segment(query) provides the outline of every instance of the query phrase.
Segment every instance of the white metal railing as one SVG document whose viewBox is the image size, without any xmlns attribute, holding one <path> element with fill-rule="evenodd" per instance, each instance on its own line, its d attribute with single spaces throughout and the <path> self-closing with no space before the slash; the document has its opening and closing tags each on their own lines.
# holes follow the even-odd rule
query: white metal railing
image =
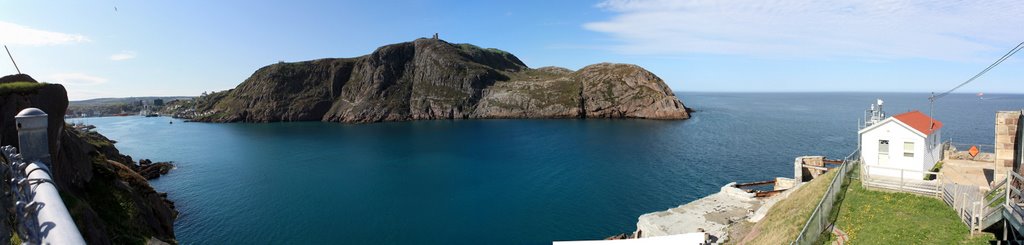
<svg viewBox="0 0 1024 245">
<path fill-rule="evenodd" d="M 18 113 L 15 118 L 18 135 L 17 139 L 20 149 L 10 146 L 0 147 L 5 161 L 0 162 L 0 179 L 6 180 L 5 185 L 0 185 L 4 192 L 0 197 L 0 225 L 0 242 L 9 242 L 14 230 L 23 244 L 86 244 L 62 199 L 50 174 L 49 138 L 47 134 L 48 126 L 48 114 L 36 108 L 27 108 Z M 14 224 L 7 224 L 11 220 Z"/>
<path fill-rule="evenodd" d="M 10 195 L 6 197 L 9 202 L 13 202 L 15 221 L 18 223 L 14 226 L 21 240 L 29 244 L 85 244 L 84 240 L 81 235 L 62 200 L 50 175 L 49 170 L 46 165 L 39 161 L 25 162 L 20 154 L 16 153 L 17 149 L 11 146 L 0 147 L 7 161 L 3 169 L 6 176 L 9 181 Z"/>
</svg>

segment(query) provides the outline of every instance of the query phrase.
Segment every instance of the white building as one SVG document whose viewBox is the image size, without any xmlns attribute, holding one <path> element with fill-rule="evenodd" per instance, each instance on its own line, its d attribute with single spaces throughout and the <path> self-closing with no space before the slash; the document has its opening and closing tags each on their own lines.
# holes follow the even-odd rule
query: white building
<svg viewBox="0 0 1024 245">
<path fill-rule="evenodd" d="M 864 129 L 859 130 L 862 162 L 866 165 L 866 173 L 874 177 L 888 177 L 921 180 L 925 175 L 921 172 L 929 171 L 941 158 L 941 131 L 942 123 L 918 111 L 913 111 L 893 116 L 879 121 L 877 116 L 875 121 L 867 120 Z"/>
</svg>

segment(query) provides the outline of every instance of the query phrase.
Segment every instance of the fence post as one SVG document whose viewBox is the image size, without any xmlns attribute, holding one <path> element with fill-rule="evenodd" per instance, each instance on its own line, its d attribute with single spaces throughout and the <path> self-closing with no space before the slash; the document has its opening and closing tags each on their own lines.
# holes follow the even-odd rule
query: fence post
<svg viewBox="0 0 1024 245">
<path fill-rule="evenodd" d="M 18 148 L 24 161 L 29 162 L 38 160 L 43 162 L 47 165 L 50 165 L 49 147 L 49 143 L 47 134 L 48 116 L 45 112 L 36 108 L 26 108 L 18 113 L 15 117 L 16 125 L 18 132 Z"/>
<path fill-rule="evenodd" d="M 904 177 L 905 173 L 903 169 L 900 169 L 900 190 L 901 192 L 905 191 L 904 188 Z"/>
<path fill-rule="evenodd" d="M 29 213 L 20 215 L 30 215 L 40 227 L 26 227 L 30 229 L 43 229 L 37 233 L 40 237 L 30 237 L 21 239 L 44 244 L 85 244 L 84 240 L 70 215 L 59 194 L 50 174 L 50 161 L 48 135 L 47 137 L 48 115 L 44 112 L 35 108 L 27 108 L 18 113 L 15 119 L 18 131 L 20 155 L 24 164 L 23 170 L 25 175 L 24 184 L 31 200 L 27 202 L 19 201 L 18 205 L 24 205 L 24 209 Z"/>
<path fill-rule="evenodd" d="M 1006 194 L 1005 197 L 1004 202 L 1004 208 L 1008 207 L 1009 206 L 1005 206 L 1011 203 L 1010 198 L 1011 189 L 1009 188 L 1013 188 L 1012 178 L 1012 174 L 1009 169 L 1006 174 L 1007 178 L 1005 185 Z"/>
</svg>

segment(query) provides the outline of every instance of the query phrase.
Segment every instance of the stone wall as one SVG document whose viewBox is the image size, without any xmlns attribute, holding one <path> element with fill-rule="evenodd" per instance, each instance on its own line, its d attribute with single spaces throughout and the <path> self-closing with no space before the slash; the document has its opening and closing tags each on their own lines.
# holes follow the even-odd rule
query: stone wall
<svg viewBox="0 0 1024 245">
<path fill-rule="evenodd" d="M 1021 112 L 1019 111 L 1000 111 L 996 113 L 995 124 L 995 139 L 994 146 L 996 167 L 998 172 L 1004 171 L 1008 169 L 1014 169 L 1013 163 L 1014 157 L 1014 146 L 1017 140 L 1016 138 L 1017 132 L 1018 122 Z M 1019 167 L 1016 171 L 1020 172 Z"/>
<path fill-rule="evenodd" d="M 812 169 L 803 167 L 804 164 L 811 166 L 821 167 L 825 166 L 823 156 L 802 156 L 795 158 L 794 164 L 794 178 L 803 182 L 809 181 L 826 172 L 827 171 L 816 169 Z"/>
</svg>

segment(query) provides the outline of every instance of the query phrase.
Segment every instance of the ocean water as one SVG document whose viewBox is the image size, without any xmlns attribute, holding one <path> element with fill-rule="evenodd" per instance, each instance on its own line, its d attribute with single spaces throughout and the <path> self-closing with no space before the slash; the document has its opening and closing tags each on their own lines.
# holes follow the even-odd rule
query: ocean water
<svg viewBox="0 0 1024 245">
<path fill-rule="evenodd" d="M 792 161 L 797 156 L 817 154 L 839 159 L 854 151 L 858 118 L 876 98 L 882 98 L 890 115 L 918 108 L 944 122 L 943 137 L 965 144 L 992 144 L 995 110 L 1020 110 L 1024 105 L 1024 95 L 987 95 L 983 100 L 972 94 L 954 94 L 942 99 L 930 110 L 926 94 L 864 93 L 683 93 L 678 94 L 687 106 L 697 109 L 692 119 L 681 121 L 627 120 L 449 120 L 348 125 L 316 122 L 249 124 L 187 123 L 171 118 L 115 117 L 68 120 L 96 125 L 99 132 L 117 141 L 117 148 L 134 157 L 176 162 L 177 169 L 152 183 L 159 191 L 167 192 L 182 213 L 175 224 L 178 240 L 184 244 L 258 244 L 281 243 L 326 244 L 549 244 L 554 240 L 598 239 L 635 229 L 636 218 L 644 213 L 667 209 L 715 192 L 728 182 L 765 180 L 792 175 Z"/>
</svg>

